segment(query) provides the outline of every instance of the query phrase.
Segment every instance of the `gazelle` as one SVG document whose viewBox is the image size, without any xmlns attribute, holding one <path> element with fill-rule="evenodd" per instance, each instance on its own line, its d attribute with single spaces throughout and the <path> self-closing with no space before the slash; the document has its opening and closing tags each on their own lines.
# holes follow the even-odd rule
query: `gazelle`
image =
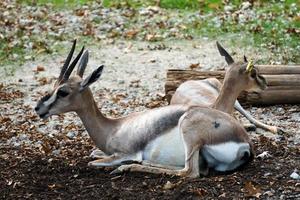
<svg viewBox="0 0 300 200">
<path fill-rule="evenodd" d="M 267 130 L 273 133 L 279 133 L 283 131 L 275 126 L 270 126 L 263 123 L 257 120 L 250 115 L 240 104 L 236 99 L 241 92 L 246 89 L 255 85 L 261 90 L 265 89 L 267 85 L 265 80 L 259 73 L 258 69 L 255 67 L 247 73 L 243 73 L 240 69 L 242 65 L 244 69 L 248 62 L 246 57 L 244 55 L 244 62 L 239 62 L 235 63 L 233 59 L 227 51 L 217 42 L 217 46 L 219 51 L 222 56 L 225 56 L 226 61 L 229 66 L 226 71 L 226 74 L 222 85 L 220 81 L 215 78 L 210 78 L 203 80 L 193 80 L 187 81 L 181 84 L 177 89 L 171 99 L 170 104 L 182 104 L 204 106 L 209 106 L 227 113 L 231 114 L 234 107 L 237 110 L 243 115 L 252 123 L 257 126 Z M 231 84 L 234 82 L 235 84 Z"/>
<path fill-rule="evenodd" d="M 36 112 L 42 118 L 46 118 L 50 116 L 72 111 L 76 112 L 82 121 L 91 138 L 97 147 L 106 154 L 98 157 L 99 159 L 88 163 L 91 166 L 97 167 L 110 166 L 120 166 L 116 171 L 125 171 L 127 170 L 174 174 L 182 176 L 196 177 L 200 174 L 207 174 L 209 167 L 219 171 L 224 171 L 233 170 L 251 160 L 254 154 L 252 144 L 244 128 L 231 116 L 215 109 L 204 107 L 191 107 L 183 105 L 172 105 L 141 112 L 131 114 L 125 117 L 115 119 L 111 119 L 104 117 L 98 108 L 89 86 L 99 79 L 103 70 L 103 66 L 99 67 L 83 80 L 83 74 L 86 67 L 88 54 L 87 50 L 83 55 L 83 48 L 71 64 L 69 65 L 76 45 L 76 41 L 74 41 L 72 48 L 64 64 L 52 91 L 38 102 L 35 108 Z M 81 56 L 82 56 L 76 75 L 71 77 L 70 76 L 76 64 Z M 121 165 L 124 161 L 135 161 L 142 164 Z"/>
</svg>

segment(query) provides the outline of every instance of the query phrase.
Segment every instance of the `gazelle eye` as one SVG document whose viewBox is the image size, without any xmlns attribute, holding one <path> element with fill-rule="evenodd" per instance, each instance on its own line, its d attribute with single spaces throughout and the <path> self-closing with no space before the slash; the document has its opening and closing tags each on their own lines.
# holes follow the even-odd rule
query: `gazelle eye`
<svg viewBox="0 0 300 200">
<path fill-rule="evenodd" d="M 256 70 L 252 70 L 251 75 L 252 78 L 256 78 L 257 75 Z"/>
<path fill-rule="evenodd" d="M 57 96 L 61 97 L 65 97 L 70 94 L 66 91 L 62 90 L 58 90 L 57 92 Z"/>
</svg>

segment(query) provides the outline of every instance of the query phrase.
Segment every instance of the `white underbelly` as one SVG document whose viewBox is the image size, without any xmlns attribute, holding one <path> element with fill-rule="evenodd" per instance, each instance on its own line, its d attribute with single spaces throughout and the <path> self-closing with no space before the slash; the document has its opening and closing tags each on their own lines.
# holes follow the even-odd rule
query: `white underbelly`
<svg viewBox="0 0 300 200">
<path fill-rule="evenodd" d="M 248 153 L 249 156 L 250 154 L 250 147 L 248 143 L 238 143 L 230 141 L 227 142 L 215 145 L 204 145 L 203 149 L 202 150 L 202 154 L 207 162 L 208 163 L 208 167 L 213 168 L 218 171 L 227 171 L 232 170 L 236 168 L 245 162 L 245 160 L 240 159 L 243 157 L 244 153 Z"/>
<path fill-rule="evenodd" d="M 176 125 L 176 127 L 163 134 L 159 137 L 150 142 L 145 148 L 143 152 L 143 160 L 150 161 L 148 162 L 164 165 L 182 167 L 184 166 L 185 156 L 183 143 L 181 135 L 180 135 L 178 127 Z"/>
</svg>

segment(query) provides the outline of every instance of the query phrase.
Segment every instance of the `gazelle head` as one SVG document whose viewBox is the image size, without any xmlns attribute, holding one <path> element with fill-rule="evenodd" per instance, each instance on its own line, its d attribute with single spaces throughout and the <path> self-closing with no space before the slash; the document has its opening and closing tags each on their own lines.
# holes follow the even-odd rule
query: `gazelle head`
<svg viewBox="0 0 300 200">
<path fill-rule="evenodd" d="M 92 94 L 88 86 L 98 80 L 101 75 L 103 69 L 103 65 L 94 70 L 89 76 L 84 79 L 82 78 L 88 61 L 88 50 L 83 55 L 84 47 L 81 50 L 71 64 L 70 64 L 75 48 L 76 44 L 76 40 L 74 40 L 73 45 L 64 64 L 62 68 L 59 76 L 56 82 L 55 82 L 53 90 L 45 96 L 40 99 L 37 104 L 35 110 L 40 117 L 44 119 L 52 115 L 55 115 L 72 111 L 77 111 L 81 109 L 85 109 L 85 106 L 94 102 L 87 102 L 94 99 L 90 98 Z M 80 58 L 82 57 L 78 66 L 76 76 L 70 77 L 71 74 Z"/>
<path fill-rule="evenodd" d="M 263 90 L 267 87 L 267 83 L 265 79 L 262 75 L 260 75 L 258 70 L 254 65 L 253 61 L 252 60 L 248 61 L 245 55 L 244 57 L 244 61 L 242 62 L 235 62 L 228 52 L 217 42 L 217 46 L 219 51 L 222 56 L 224 56 L 226 61 L 229 66 L 230 67 L 226 70 L 226 74 L 224 80 L 224 81 L 227 80 L 229 84 L 230 83 L 231 83 L 237 87 L 240 87 L 242 91 L 243 90 L 250 91 Z M 233 83 L 239 83 L 238 85 Z"/>
</svg>

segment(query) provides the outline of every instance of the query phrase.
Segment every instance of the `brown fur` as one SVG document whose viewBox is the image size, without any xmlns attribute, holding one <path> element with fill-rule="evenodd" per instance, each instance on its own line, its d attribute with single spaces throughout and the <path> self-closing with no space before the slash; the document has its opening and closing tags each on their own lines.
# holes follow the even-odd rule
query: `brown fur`
<svg viewBox="0 0 300 200">
<path fill-rule="evenodd" d="M 157 172 L 174 174 L 184 176 L 194 177 L 199 175 L 199 153 L 204 144 L 216 144 L 231 141 L 251 143 L 244 129 L 230 116 L 215 109 L 202 107 L 196 107 L 188 108 L 187 106 L 173 105 L 138 113 L 135 113 L 122 118 L 114 119 L 110 119 L 103 116 L 98 107 L 88 86 L 97 80 L 100 76 L 102 72 L 103 66 L 99 66 L 90 76 L 83 80 L 80 76 L 76 76 L 66 79 L 58 85 L 56 85 L 51 93 L 50 97 L 44 98 L 37 105 L 36 110 L 39 115 L 48 116 L 74 111 L 78 114 L 95 144 L 106 154 L 111 155 L 90 163 L 93 166 L 110 166 L 119 165 L 124 161 L 130 159 L 143 159 L 138 157 L 139 153 L 148 144 L 169 130 L 178 126 L 183 137 L 186 154 L 185 168 L 181 170 L 171 170 L 159 168 Z M 152 170 L 153 166 L 143 166 L 139 168 L 132 164 L 135 170 Z M 63 90 L 66 94 L 61 97 L 58 93 L 59 90 Z M 127 166 L 120 166 L 125 169 Z"/>
</svg>

